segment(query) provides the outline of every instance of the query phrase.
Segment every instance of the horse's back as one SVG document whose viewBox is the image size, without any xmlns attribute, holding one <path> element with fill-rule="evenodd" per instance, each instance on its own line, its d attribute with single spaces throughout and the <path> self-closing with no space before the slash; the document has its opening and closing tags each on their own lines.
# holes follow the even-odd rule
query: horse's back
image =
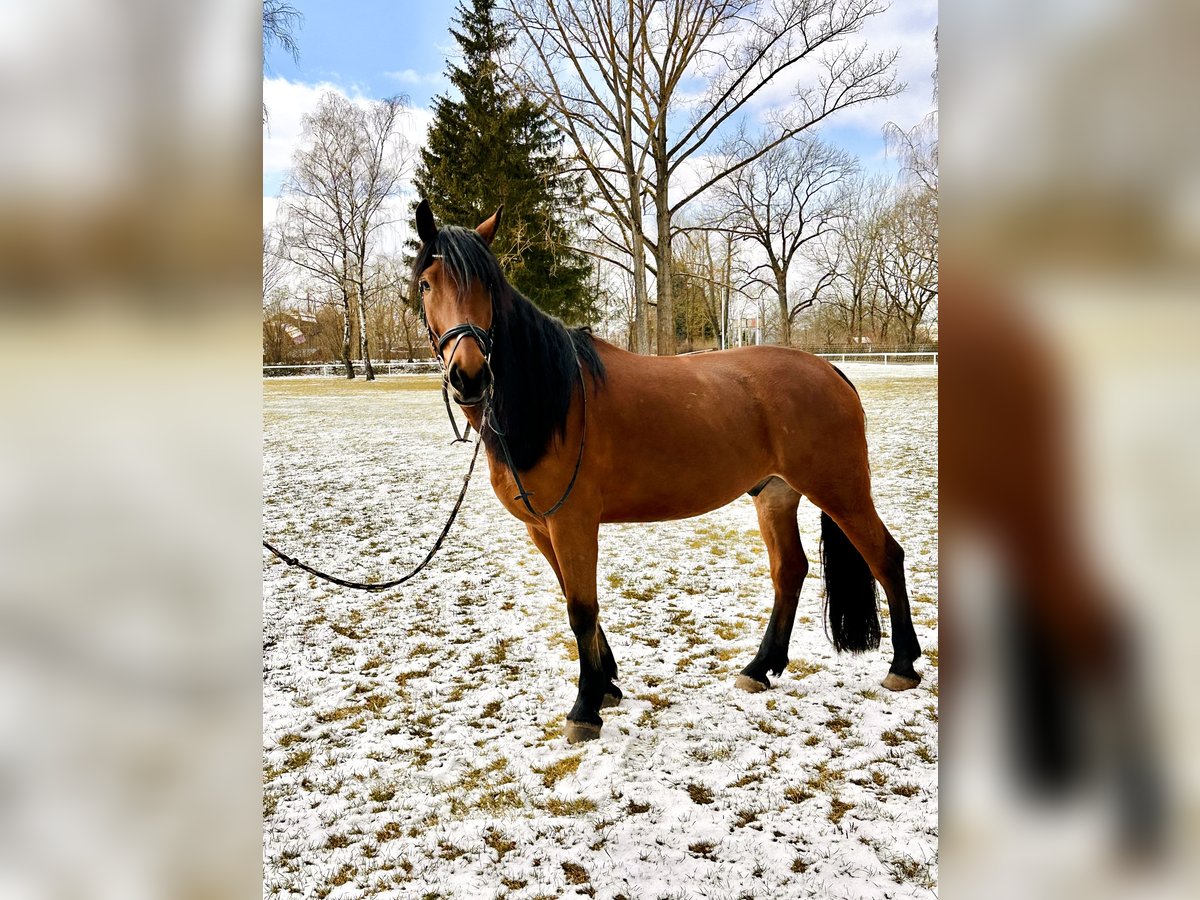
<svg viewBox="0 0 1200 900">
<path fill-rule="evenodd" d="M 854 390 L 827 361 L 795 349 L 762 346 L 671 357 L 639 356 L 601 344 L 607 380 L 597 396 L 596 415 L 602 437 L 598 455 L 606 472 L 608 521 L 674 518 L 696 515 L 727 504 L 773 473 L 790 478 L 806 469 L 819 469 L 830 440 L 853 443 L 855 430 L 861 435 L 861 411 Z"/>
</svg>

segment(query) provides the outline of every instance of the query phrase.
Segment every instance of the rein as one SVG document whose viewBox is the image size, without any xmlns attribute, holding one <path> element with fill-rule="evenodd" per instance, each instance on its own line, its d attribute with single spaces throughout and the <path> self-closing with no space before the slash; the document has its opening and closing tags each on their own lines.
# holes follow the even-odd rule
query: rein
<svg viewBox="0 0 1200 900">
<path fill-rule="evenodd" d="M 587 386 L 577 348 L 575 350 L 575 360 L 579 374 L 582 402 L 582 428 L 579 448 L 572 476 L 562 496 L 546 512 L 538 512 L 529 501 L 534 494 L 525 488 L 512 458 L 504 432 L 499 428 L 492 399 L 495 381 L 491 378 L 484 402 L 483 424 L 496 438 L 506 465 L 519 491 L 513 499 L 521 502 L 530 515 L 536 518 L 549 518 L 565 504 L 573 490 L 581 467 L 586 442 L 587 422 Z M 449 328 L 439 337 L 427 326 L 431 343 L 436 346 L 436 354 L 442 369 L 442 393 L 448 416 L 456 437 L 452 443 L 465 442 L 470 434 L 471 426 L 469 420 L 461 434 L 450 405 L 448 382 L 449 364 L 443 359 L 442 351 L 451 340 L 455 341 L 450 356 L 451 361 L 463 337 L 472 337 L 479 344 L 489 371 L 492 346 L 491 330 L 485 330 L 469 322 L 464 322 Z M 495 318 L 493 305 L 493 323 Z"/>
<path fill-rule="evenodd" d="M 426 568 L 443 544 L 463 504 L 475 466 L 483 434 L 479 432 L 476 438 L 470 461 L 458 497 L 442 530 L 431 549 L 417 566 L 405 575 L 385 582 L 360 582 L 347 580 L 321 571 L 278 549 L 264 539 L 263 547 L 291 567 L 298 568 L 325 581 L 347 588 L 372 592 L 388 590 L 409 581 Z M 505 462 L 519 491 L 513 499 L 520 500 L 530 515 L 536 518 L 549 518 L 564 505 L 572 492 L 581 468 L 587 433 L 587 386 L 577 348 L 575 358 L 579 374 L 582 402 L 582 426 L 579 449 L 571 478 L 562 496 L 546 512 L 538 513 L 529 501 L 533 493 L 526 490 L 513 461 L 504 433 L 499 429 L 491 399 L 495 381 L 490 382 L 486 398 L 483 422 L 496 438 Z M 443 367 L 442 394 L 455 436 L 453 443 L 467 442 L 471 428 L 469 420 L 461 433 L 453 415 L 448 394 L 448 368 L 442 360 L 441 351 L 450 340 L 455 340 L 451 360 L 462 338 L 471 337 L 479 343 L 489 370 L 492 345 L 490 332 L 468 322 L 451 327 L 439 339 L 430 331 L 430 337 L 437 345 L 437 356 Z"/>
</svg>

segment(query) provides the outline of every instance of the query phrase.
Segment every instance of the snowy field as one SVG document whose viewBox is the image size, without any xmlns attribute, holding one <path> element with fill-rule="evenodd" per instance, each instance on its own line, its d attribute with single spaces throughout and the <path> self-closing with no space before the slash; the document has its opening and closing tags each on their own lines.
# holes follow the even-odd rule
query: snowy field
<svg viewBox="0 0 1200 900">
<path fill-rule="evenodd" d="M 919 688 L 897 695 L 878 687 L 891 659 L 886 604 L 882 604 L 884 647 L 859 657 L 836 656 L 823 631 L 818 512 L 802 502 L 799 527 L 812 565 L 801 598 L 788 669 L 767 693 L 736 691 L 733 680 L 757 649 L 773 603 L 766 558 L 749 498 L 697 519 L 601 528 L 600 617 L 617 659 L 625 701 L 606 711 L 600 740 L 570 748 L 561 732 L 574 697 L 578 657 L 556 580 L 518 522 L 507 515 L 491 493 L 483 453 L 459 520 L 432 567 L 399 590 L 376 595 L 333 588 L 264 555 L 264 895 L 273 897 L 388 898 L 855 898 L 935 896 L 937 876 L 937 368 L 929 366 L 846 365 L 866 407 L 879 514 L 904 548 L 917 635 L 926 651 Z M 405 572 L 423 556 L 444 523 L 470 454 L 465 445 L 452 446 L 436 379 L 395 375 L 371 384 L 319 378 L 273 379 L 264 383 L 265 533 L 280 548 L 341 576 L 372 581 Z"/>
</svg>

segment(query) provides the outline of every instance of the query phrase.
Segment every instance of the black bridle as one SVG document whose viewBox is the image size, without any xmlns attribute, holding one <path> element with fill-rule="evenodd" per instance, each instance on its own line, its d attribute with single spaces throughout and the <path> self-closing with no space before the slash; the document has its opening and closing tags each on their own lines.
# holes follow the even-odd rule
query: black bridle
<svg viewBox="0 0 1200 900">
<path fill-rule="evenodd" d="M 412 570 L 403 576 L 384 582 L 360 582 L 344 579 L 321 571 L 280 550 L 264 539 L 262 546 L 289 566 L 298 568 L 326 581 L 347 588 L 376 592 L 391 589 L 410 580 L 427 567 L 443 544 L 464 501 L 482 441 L 482 431 L 477 439 L 458 497 L 440 534 L 422 561 Z M 564 493 L 554 505 L 543 513 L 536 512 L 529 500 L 533 494 L 525 489 L 512 459 L 504 433 L 499 429 L 492 402 L 494 379 L 489 378 L 489 385 L 481 402 L 485 404 L 483 422 L 495 437 L 505 462 L 518 488 L 517 496 L 531 516 L 544 519 L 556 513 L 565 503 L 573 490 L 581 467 L 587 432 L 587 387 L 577 348 L 575 354 L 579 374 L 582 399 L 582 429 L 579 450 L 573 473 Z M 460 434 L 450 406 L 448 394 L 448 366 L 442 359 L 442 350 L 452 340 L 456 341 L 450 355 L 451 361 L 462 339 L 470 337 L 479 344 L 490 372 L 492 333 L 468 322 L 453 326 L 438 337 L 427 324 L 430 339 L 443 370 L 443 398 L 458 442 L 465 442 L 471 428 L 468 421 L 466 433 Z M 493 326 L 495 322 L 495 299 L 493 294 Z"/>
<path fill-rule="evenodd" d="M 471 427 L 469 420 L 461 433 L 452 411 L 449 395 L 449 375 L 453 358 L 462 340 L 469 337 L 476 341 L 484 355 L 484 365 L 489 374 L 488 385 L 483 396 L 475 403 L 459 405 L 472 406 L 484 405 L 483 423 L 495 437 L 505 462 L 518 489 L 518 494 L 512 499 L 520 501 L 531 516 L 544 519 L 556 513 L 566 502 L 574 488 L 581 467 L 586 440 L 587 426 L 587 388 L 582 365 L 576 348 L 575 353 L 582 399 L 582 420 L 580 444 L 572 476 L 562 496 L 545 512 L 537 512 L 528 499 L 534 495 L 525 488 L 512 458 L 504 432 L 499 428 L 493 402 L 495 381 L 491 368 L 491 357 L 493 346 L 492 332 L 497 316 L 494 290 L 489 289 L 492 305 L 492 327 L 486 330 L 468 321 L 451 326 L 439 336 L 426 321 L 429 338 L 442 370 L 442 395 L 455 437 L 453 443 L 465 442 L 469 438 Z M 444 347 L 454 341 L 448 360 L 443 358 Z M 427 282 L 420 285 L 422 297 L 427 289 Z"/>
</svg>

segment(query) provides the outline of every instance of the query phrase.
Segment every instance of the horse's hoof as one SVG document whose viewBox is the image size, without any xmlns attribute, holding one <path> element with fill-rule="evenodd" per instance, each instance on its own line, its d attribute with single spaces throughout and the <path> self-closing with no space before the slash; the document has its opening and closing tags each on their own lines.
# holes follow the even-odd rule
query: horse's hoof
<svg viewBox="0 0 1200 900">
<path fill-rule="evenodd" d="M 913 689 L 920 684 L 920 676 L 910 677 L 899 675 L 890 671 L 880 685 L 891 691 L 901 691 Z"/>
<path fill-rule="evenodd" d="M 740 689 L 749 693 L 756 693 L 764 691 L 770 687 L 769 682 L 765 683 L 745 674 L 740 674 L 735 681 L 735 686 Z"/>
<path fill-rule="evenodd" d="M 574 744 L 596 739 L 600 736 L 601 726 L 596 724 L 567 720 L 564 731 L 568 744 Z"/>
<path fill-rule="evenodd" d="M 606 694 L 603 697 L 601 704 L 601 708 L 610 708 L 618 706 L 622 700 L 622 696 L 618 694 Z"/>
</svg>

